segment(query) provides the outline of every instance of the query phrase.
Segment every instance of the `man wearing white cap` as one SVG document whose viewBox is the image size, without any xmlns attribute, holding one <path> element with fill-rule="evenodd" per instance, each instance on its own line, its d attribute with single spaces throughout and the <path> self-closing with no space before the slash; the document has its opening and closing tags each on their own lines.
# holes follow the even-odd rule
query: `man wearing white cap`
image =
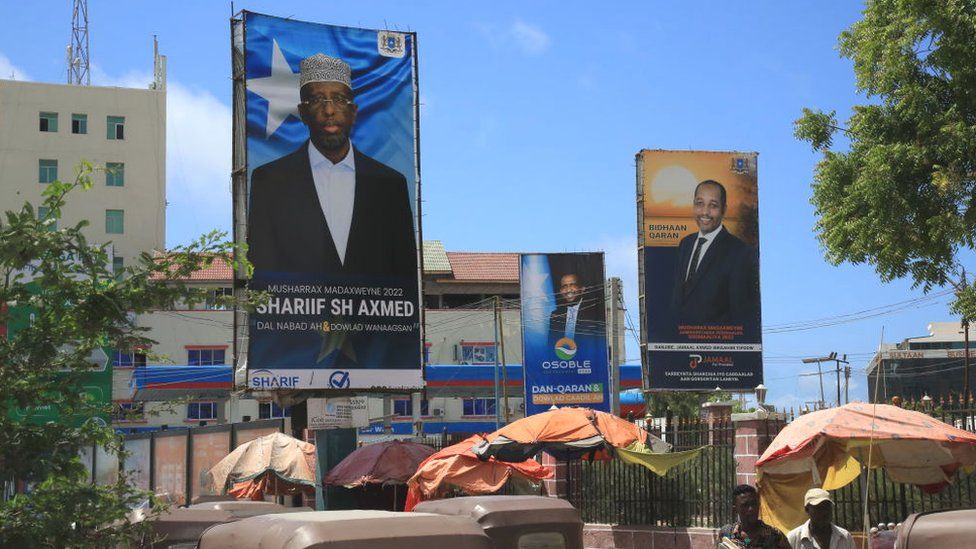
<svg viewBox="0 0 976 549">
<path fill-rule="evenodd" d="M 309 130 L 309 139 L 293 152 L 255 169 L 252 176 L 248 223 L 249 258 L 257 271 L 296 273 L 323 273 L 340 276 L 351 283 L 364 276 L 376 282 L 387 281 L 416 284 L 417 257 L 412 215 L 406 181 L 401 173 L 362 153 L 351 144 L 350 137 L 358 109 L 353 92 L 350 66 L 340 59 L 319 53 L 300 62 L 300 118 Z"/>
<path fill-rule="evenodd" d="M 848 531 L 833 524 L 832 519 L 833 504 L 829 492 L 820 488 L 812 488 L 806 492 L 804 500 L 805 510 L 809 517 L 808 521 L 789 532 L 787 537 L 792 549 L 855 549 L 855 545 L 851 535 Z"/>
</svg>

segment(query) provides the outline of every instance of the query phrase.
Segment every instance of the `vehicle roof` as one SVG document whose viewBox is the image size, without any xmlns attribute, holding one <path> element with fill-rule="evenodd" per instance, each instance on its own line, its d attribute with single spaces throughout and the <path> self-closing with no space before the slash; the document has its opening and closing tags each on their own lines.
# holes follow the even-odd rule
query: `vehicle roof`
<svg viewBox="0 0 976 549">
<path fill-rule="evenodd" d="M 484 527 L 497 527 L 539 523 L 582 523 L 577 510 L 568 502 L 562 499 L 539 496 L 470 496 L 422 502 L 415 507 L 415 511 L 447 515 L 468 516 L 480 523 Z"/>
<path fill-rule="evenodd" d="M 976 524 L 976 509 L 960 509 L 956 510 L 935 511 L 909 515 L 899 528 L 896 546 L 903 549 L 926 548 L 939 546 L 952 547 L 962 547 L 969 546 L 972 542 L 973 524 Z"/>
<path fill-rule="evenodd" d="M 341 547 L 351 549 L 377 548 L 394 546 L 400 549 L 432 549 L 432 544 L 459 549 L 490 549 L 494 546 L 478 524 L 467 518 L 421 513 L 404 513 L 368 510 L 312 511 L 251 517 L 231 524 L 216 525 L 204 532 L 199 545 L 200 549 L 220 547 L 302 549 Z"/>
</svg>

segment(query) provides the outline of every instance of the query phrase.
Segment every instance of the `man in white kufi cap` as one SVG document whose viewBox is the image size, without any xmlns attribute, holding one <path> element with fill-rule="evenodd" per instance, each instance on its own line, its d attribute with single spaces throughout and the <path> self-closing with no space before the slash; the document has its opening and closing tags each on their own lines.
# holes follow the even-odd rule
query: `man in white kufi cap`
<svg viewBox="0 0 976 549">
<path fill-rule="evenodd" d="M 318 52 L 300 62 L 300 92 L 299 115 L 308 130 L 309 139 L 291 153 L 255 169 L 252 175 L 248 222 L 248 254 L 257 274 L 273 272 L 335 275 L 334 280 L 355 284 L 357 280 L 384 281 L 384 286 L 404 288 L 404 299 L 416 299 L 417 254 L 412 211 L 405 177 L 401 173 L 361 152 L 350 140 L 358 111 L 353 88 L 352 69 L 341 59 Z M 372 346 L 353 354 L 373 356 L 368 362 L 383 360 Z M 337 367 L 345 364 L 325 358 L 325 362 Z"/>
</svg>

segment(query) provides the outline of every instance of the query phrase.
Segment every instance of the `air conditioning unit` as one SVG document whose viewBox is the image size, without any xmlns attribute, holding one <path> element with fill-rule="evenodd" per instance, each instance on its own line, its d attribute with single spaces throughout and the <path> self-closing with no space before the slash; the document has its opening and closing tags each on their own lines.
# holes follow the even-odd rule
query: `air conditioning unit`
<svg viewBox="0 0 976 549">
<path fill-rule="evenodd" d="M 435 416 L 439 417 L 444 415 L 444 410 L 442 409 L 441 409 L 436 408 L 432 409 L 432 415 Z"/>
</svg>

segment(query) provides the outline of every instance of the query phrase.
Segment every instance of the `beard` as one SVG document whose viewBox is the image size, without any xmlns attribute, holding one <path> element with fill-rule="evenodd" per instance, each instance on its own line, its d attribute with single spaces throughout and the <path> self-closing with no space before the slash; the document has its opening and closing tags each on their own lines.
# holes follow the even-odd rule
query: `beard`
<svg viewBox="0 0 976 549">
<path fill-rule="evenodd" d="M 349 142 L 349 136 L 345 133 L 341 133 L 334 135 L 320 135 L 316 141 L 316 145 L 326 150 L 339 150 L 346 146 Z"/>
</svg>

